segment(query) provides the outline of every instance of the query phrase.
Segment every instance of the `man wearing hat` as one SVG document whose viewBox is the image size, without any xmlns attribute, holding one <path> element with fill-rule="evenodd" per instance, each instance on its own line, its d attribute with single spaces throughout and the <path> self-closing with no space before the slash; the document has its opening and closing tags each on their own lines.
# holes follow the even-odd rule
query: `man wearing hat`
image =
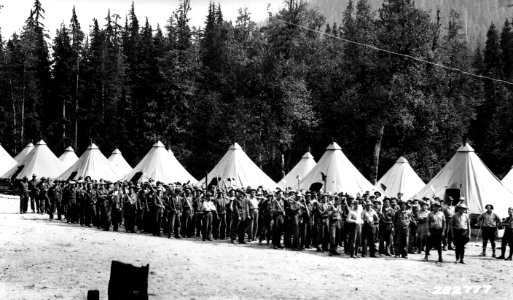
<svg viewBox="0 0 513 300">
<path fill-rule="evenodd" d="M 313 205 L 313 210 L 315 215 L 317 231 L 317 237 L 316 244 L 317 252 L 327 251 L 328 246 L 327 242 L 328 238 L 327 234 L 329 229 L 329 221 L 327 213 L 327 205 L 326 207 L 327 199 L 327 195 L 323 195 L 320 200 L 321 201 L 316 201 Z"/>
<path fill-rule="evenodd" d="M 375 241 L 378 223 L 379 223 L 379 218 L 376 212 L 372 208 L 372 203 L 370 199 L 365 204 L 365 208 L 362 214 L 362 219 L 363 223 L 362 230 L 362 257 L 367 257 L 367 248 L 369 248 L 370 253 L 370 257 L 376 257 L 376 252 Z"/>
<path fill-rule="evenodd" d="M 265 198 L 260 202 L 259 207 L 259 218 L 260 216 L 259 225 L 260 229 L 259 230 L 259 242 L 261 245 L 264 238 L 269 246 L 272 237 L 271 224 L 272 218 L 271 205 L 274 195 L 269 189 L 266 194 Z"/>
<path fill-rule="evenodd" d="M 444 213 L 440 211 L 441 205 L 437 200 L 433 205 L 433 211 L 429 213 L 428 218 L 429 234 L 428 232 L 429 241 L 427 249 L 425 253 L 424 261 L 428 261 L 429 252 L 433 246 L 438 252 L 438 262 L 443 262 L 442 255 L 442 241 L 444 237 L 445 233 L 445 229 L 447 225 L 446 222 Z"/>
<path fill-rule="evenodd" d="M 125 190 L 123 194 L 123 210 L 124 224 L 126 232 L 135 233 L 136 215 L 137 209 L 137 194 L 135 193 L 135 189 L 134 185 L 129 187 L 125 187 Z M 87 185 L 92 185 L 91 183 Z"/>
<path fill-rule="evenodd" d="M 202 235 L 203 241 L 208 240 L 208 241 L 212 241 L 212 228 L 213 214 L 216 210 L 216 205 L 212 202 L 213 194 L 211 191 L 207 191 L 205 199 L 202 204 L 203 221 L 202 224 Z"/>
<path fill-rule="evenodd" d="M 383 206 L 382 211 L 378 212 L 379 220 L 379 254 L 382 255 L 391 256 L 393 243 L 392 235 L 393 229 L 393 219 L 395 214 L 395 210 L 391 207 L 390 199 L 386 198 L 383 201 Z"/>
<path fill-rule="evenodd" d="M 412 219 L 411 211 L 407 209 L 407 202 L 401 199 L 400 204 L 400 209 L 395 212 L 393 223 L 394 225 L 394 244 L 395 250 L 394 252 L 396 259 L 400 254 L 402 258 L 408 258 L 409 227 Z"/>
<path fill-rule="evenodd" d="M 442 211 L 443 212 L 446 219 L 447 224 L 450 224 L 452 216 L 455 214 L 455 207 L 453 204 L 454 199 L 453 198 L 449 196 L 447 200 L 446 199 L 446 204 L 443 206 Z M 446 228 L 444 240 L 443 238 L 443 251 L 450 250 L 455 250 L 452 246 L 452 236 L 450 233 L 449 228 Z"/>
<path fill-rule="evenodd" d="M 352 201 L 351 203 L 352 207 L 349 211 L 346 220 L 346 225 L 349 225 L 349 242 L 348 240 L 349 248 L 349 253 L 352 258 L 359 258 L 358 252 L 358 248 L 360 244 L 361 236 L 361 229 L 363 221 L 362 218 L 362 214 L 358 208 L 359 204 L 358 201 Z"/>
<path fill-rule="evenodd" d="M 453 236 L 455 245 L 455 249 L 456 263 L 464 264 L 464 259 L 465 245 L 470 239 L 470 219 L 467 213 L 467 206 L 463 203 L 459 203 L 456 207 L 456 212 L 453 216 L 449 225 L 451 231 Z"/>
<path fill-rule="evenodd" d="M 418 249 L 417 254 L 421 254 L 421 251 L 424 251 L 424 248 L 427 246 L 428 238 L 427 238 L 429 230 L 429 225 L 427 221 L 430 212 L 428 209 L 429 206 L 427 202 L 423 199 L 420 203 L 421 208 L 417 215 L 417 220 L 418 224 L 417 229 L 417 241 Z"/>
<path fill-rule="evenodd" d="M 509 207 L 508 210 L 508 215 L 509 215 L 503 222 L 503 224 L 505 229 L 501 245 L 501 256 L 498 257 L 498 259 L 504 259 L 511 261 L 512 260 L 513 252 L 513 247 L 512 249 L 513 243 L 513 207 Z M 510 252 L 509 250 L 509 257 L 505 258 L 506 248 L 509 245 Z"/>
<path fill-rule="evenodd" d="M 174 189 L 169 191 L 169 205 L 168 224 L 168 228 L 167 232 L 168 234 L 168 238 L 171 238 L 174 234 L 174 237 L 179 239 L 183 237 L 180 235 L 181 228 L 181 224 L 182 208 L 183 198 L 181 195 L 182 191 L 180 186 L 176 186 Z"/>
<path fill-rule="evenodd" d="M 223 240 L 226 238 L 226 234 L 227 230 L 226 229 L 227 225 L 226 220 L 226 209 L 229 203 L 227 196 L 226 191 L 222 190 L 214 201 L 216 208 L 216 217 L 213 223 L 213 235 L 214 239 L 219 239 Z"/>
<path fill-rule="evenodd" d="M 486 249 L 487 243 L 489 240 L 492 247 L 492 257 L 496 258 L 495 249 L 495 241 L 499 226 L 501 221 L 498 215 L 493 212 L 494 206 L 488 203 L 485 207 L 486 211 L 478 217 L 477 221 L 480 226 L 482 234 L 483 242 L 482 246 L 483 250 L 480 256 L 486 256 Z"/>
<path fill-rule="evenodd" d="M 73 181 L 69 181 L 69 183 L 67 187 L 63 190 L 63 193 L 62 202 L 65 208 L 66 214 L 65 218 L 66 218 L 67 223 L 75 223 L 76 221 L 76 183 Z"/>
<path fill-rule="evenodd" d="M 28 178 L 25 176 L 21 181 L 18 188 L 20 199 L 20 212 L 21 214 L 26 213 L 28 209 L 29 195 L 29 191 Z"/>
<path fill-rule="evenodd" d="M 312 210 L 313 208 L 311 202 L 311 192 L 307 191 L 304 197 L 301 199 L 302 213 L 301 220 L 302 218 L 301 229 L 301 249 L 310 248 L 312 244 L 312 233 L 313 219 Z"/>
<path fill-rule="evenodd" d="M 246 193 L 241 189 L 236 189 L 236 196 L 232 203 L 232 213 L 231 236 L 230 236 L 232 244 L 237 244 L 237 239 L 239 244 L 245 244 L 244 238 L 245 232 L 245 224 L 249 211 L 248 212 L 249 207 L 247 204 Z"/>
<path fill-rule="evenodd" d="M 260 200 L 263 196 L 261 192 L 257 197 L 257 190 L 252 188 L 250 190 L 250 194 L 248 198 L 249 210 L 249 215 L 247 221 L 247 225 L 248 241 L 251 242 L 257 239 L 258 228 L 259 213 L 258 209 Z"/>
<path fill-rule="evenodd" d="M 37 177 L 34 173 L 31 180 L 28 183 L 29 194 L 32 213 L 36 213 L 35 212 L 39 213 L 39 207 L 38 196 L 39 192 L 37 187 L 38 185 Z"/>
<path fill-rule="evenodd" d="M 271 201 L 270 210 L 272 214 L 274 224 L 272 230 L 272 242 L 274 249 L 283 248 L 281 244 L 281 237 L 283 233 L 283 228 L 284 222 L 285 212 L 284 208 L 285 202 L 282 190 L 278 190 L 275 198 Z"/>
<path fill-rule="evenodd" d="M 191 227 L 193 227 L 192 219 L 193 213 L 193 202 L 192 189 L 188 186 L 183 187 L 184 195 L 182 198 L 182 205 L 183 210 L 181 227 L 182 233 L 182 237 L 189 237 L 189 238 L 193 237 L 190 233 L 194 231 Z"/>
<path fill-rule="evenodd" d="M 41 177 L 41 180 L 38 185 L 39 195 L 38 194 L 39 209 L 41 214 L 47 213 L 49 209 L 49 205 L 48 190 L 49 188 L 47 179 L 45 177 Z"/>
</svg>

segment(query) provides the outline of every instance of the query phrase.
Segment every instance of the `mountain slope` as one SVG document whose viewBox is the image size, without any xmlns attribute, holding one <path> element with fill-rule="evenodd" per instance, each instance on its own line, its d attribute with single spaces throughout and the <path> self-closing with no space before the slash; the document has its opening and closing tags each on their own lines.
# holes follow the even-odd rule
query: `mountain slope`
<svg viewBox="0 0 513 300">
<path fill-rule="evenodd" d="M 443 23 L 445 24 L 451 10 L 454 10 L 460 13 L 468 40 L 472 44 L 483 44 L 486 36 L 486 32 L 492 21 L 499 29 L 502 28 L 505 18 L 513 18 L 513 8 L 508 7 L 508 4 L 513 3 L 513 1 L 505 0 L 416 0 L 417 7 L 427 10 L 431 10 L 432 15 L 435 16 L 437 9 L 440 9 Z M 335 22 L 340 23 L 342 18 L 342 13 L 347 6 L 348 0 L 309 0 L 310 7 L 317 7 L 330 23 Z M 376 10 L 381 7 L 383 0 L 369 0 L 371 7 Z M 358 1 L 354 0 L 355 4 Z"/>
</svg>

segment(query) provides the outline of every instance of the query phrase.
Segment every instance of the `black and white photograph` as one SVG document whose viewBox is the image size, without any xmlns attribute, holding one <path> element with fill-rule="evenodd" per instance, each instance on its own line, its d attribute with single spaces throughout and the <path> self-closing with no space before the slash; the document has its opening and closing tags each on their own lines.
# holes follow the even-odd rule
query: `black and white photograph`
<svg viewBox="0 0 513 300">
<path fill-rule="evenodd" d="M 108 299 L 113 300 L 188 299 L 513 299 L 513 0 L 0 0 L 0 299 Z"/>
</svg>

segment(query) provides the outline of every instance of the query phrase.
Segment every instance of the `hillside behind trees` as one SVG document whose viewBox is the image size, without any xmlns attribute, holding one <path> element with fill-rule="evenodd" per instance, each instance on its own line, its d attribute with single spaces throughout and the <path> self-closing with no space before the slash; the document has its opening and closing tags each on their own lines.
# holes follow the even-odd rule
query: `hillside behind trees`
<svg viewBox="0 0 513 300">
<path fill-rule="evenodd" d="M 502 24 L 506 18 L 510 18 L 513 14 L 513 8 L 507 6 L 513 2 L 509 0 L 416 0 L 415 3 L 418 8 L 431 11 L 431 17 L 436 17 L 437 10 L 440 10 L 440 16 L 445 24 L 449 20 L 451 10 L 457 11 L 461 15 L 462 27 L 462 32 L 466 34 L 468 41 L 473 45 L 479 43 L 484 44 L 486 37 L 486 31 L 492 21 L 496 24 Z M 310 7 L 317 7 L 326 18 L 329 23 L 337 22 L 341 22 L 343 12 L 347 6 L 349 0 L 309 0 Z M 372 9 L 380 9 L 383 3 L 383 0 L 368 0 Z"/>
</svg>

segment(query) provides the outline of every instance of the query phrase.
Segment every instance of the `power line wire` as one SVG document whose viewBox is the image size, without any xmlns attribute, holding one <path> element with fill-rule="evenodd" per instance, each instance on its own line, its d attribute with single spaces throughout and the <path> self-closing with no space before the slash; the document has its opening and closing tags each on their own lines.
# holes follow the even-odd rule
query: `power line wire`
<svg viewBox="0 0 513 300">
<path fill-rule="evenodd" d="M 423 63 L 428 64 L 448 70 L 461 73 L 473 77 L 481 79 L 487 79 L 493 81 L 510 85 L 513 85 L 513 82 L 508 81 L 490 77 L 485 75 L 480 75 L 463 70 L 458 68 L 452 67 L 447 66 L 439 63 L 429 61 L 425 59 L 395 52 L 372 45 L 354 41 L 331 34 L 314 29 L 309 28 L 301 25 L 292 23 L 279 18 L 277 20 L 290 25 L 327 36 L 349 43 L 368 48 L 377 51 L 410 59 Z"/>
</svg>

